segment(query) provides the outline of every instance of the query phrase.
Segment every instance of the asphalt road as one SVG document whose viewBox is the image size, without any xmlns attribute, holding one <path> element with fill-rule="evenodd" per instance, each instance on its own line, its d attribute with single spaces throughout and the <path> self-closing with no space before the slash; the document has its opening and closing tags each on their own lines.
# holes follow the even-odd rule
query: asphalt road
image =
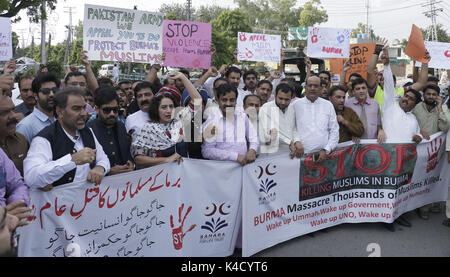
<svg viewBox="0 0 450 277">
<path fill-rule="evenodd" d="M 385 257 L 450 257 L 450 227 L 443 226 L 442 222 L 445 218 L 444 208 L 445 202 L 441 203 L 441 213 L 437 214 L 430 213 L 429 220 L 420 219 L 415 211 L 411 211 L 405 214 L 405 218 L 413 225 L 410 227 L 405 227 L 395 224 L 395 232 L 392 232 L 385 228 L 382 223 L 371 223 L 343 224 L 328 228 L 323 231 L 314 232 L 313 236 L 307 235 L 301 236 L 279 244 L 259 252 L 251 257 L 367 257 L 370 255 Z M 235 252 L 235 257 L 240 257 L 240 252 Z"/>
</svg>

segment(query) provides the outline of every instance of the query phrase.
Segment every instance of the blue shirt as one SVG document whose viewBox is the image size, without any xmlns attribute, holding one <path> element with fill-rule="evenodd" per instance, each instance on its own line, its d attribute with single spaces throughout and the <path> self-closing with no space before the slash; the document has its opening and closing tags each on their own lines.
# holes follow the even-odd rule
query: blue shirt
<svg viewBox="0 0 450 277">
<path fill-rule="evenodd" d="M 16 128 L 17 132 L 18 132 L 24 135 L 30 144 L 33 138 L 44 128 L 52 123 L 49 117 L 42 112 L 36 107 L 35 108 L 32 113 L 19 122 Z"/>
</svg>

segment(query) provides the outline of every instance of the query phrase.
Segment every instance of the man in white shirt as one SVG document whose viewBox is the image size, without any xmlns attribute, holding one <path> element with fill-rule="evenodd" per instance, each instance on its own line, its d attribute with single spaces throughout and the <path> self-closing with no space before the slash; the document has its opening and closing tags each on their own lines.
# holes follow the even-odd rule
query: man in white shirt
<svg viewBox="0 0 450 277">
<path fill-rule="evenodd" d="M 87 117 L 86 106 L 82 91 L 77 88 L 70 87 L 56 94 L 55 99 L 56 112 L 58 116 L 58 120 L 54 123 L 44 128 L 32 141 L 27 157 L 24 161 L 24 178 L 26 183 L 31 187 L 35 187 L 48 190 L 55 186 L 67 183 L 81 181 L 86 181 L 95 183 L 100 182 L 109 171 L 110 165 L 107 155 L 105 154 L 101 145 L 97 140 L 91 129 L 85 126 L 85 122 Z"/>
<path fill-rule="evenodd" d="M 114 64 L 113 71 L 113 79 L 112 79 L 116 86 L 118 84 L 119 78 L 119 69 L 117 65 L 118 64 Z"/>
<path fill-rule="evenodd" d="M 319 156 L 316 162 L 319 163 L 323 162 L 331 151 L 337 146 L 339 139 L 339 127 L 336 114 L 332 103 L 324 99 L 319 97 L 322 90 L 319 77 L 315 76 L 311 76 L 306 81 L 306 86 L 305 97 L 301 98 L 293 103 L 293 110 L 296 120 L 296 126 L 299 136 L 301 145 L 304 147 L 304 152 L 308 154 L 313 153 L 318 154 Z"/>
<path fill-rule="evenodd" d="M 148 112 L 150 108 L 151 100 L 153 99 L 155 92 L 155 87 L 150 83 L 145 81 L 138 84 L 134 89 L 135 93 L 135 98 L 140 109 L 140 110 L 132 114 L 127 117 L 125 125 L 127 133 L 131 135 L 133 143 L 138 134 L 145 123 L 149 121 L 149 117 Z"/>
<path fill-rule="evenodd" d="M 293 143 L 300 140 L 297 132 L 295 128 L 295 114 L 290 110 L 294 107 L 290 104 L 294 93 L 288 84 L 282 83 L 277 86 L 275 100 L 266 103 L 260 108 L 259 117 L 259 126 L 260 148 L 261 153 L 268 153 L 266 154 L 281 152 L 291 152 L 291 157 L 295 149 Z"/>
</svg>

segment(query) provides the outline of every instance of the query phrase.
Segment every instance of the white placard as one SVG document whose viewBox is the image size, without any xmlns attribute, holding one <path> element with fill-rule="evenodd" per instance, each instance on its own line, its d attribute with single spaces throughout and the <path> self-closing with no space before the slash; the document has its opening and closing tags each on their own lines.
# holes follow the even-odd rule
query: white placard
<svg viewBox="0 0 450 277">
<path fill-rule="evenodd" d="M 238 34 L 238 60 L 268 62 L 280 63 L 281 57 L 281 36 L 277 35 L 260 34 L 240 32 Z"/>
<path fill-rule="evenodd" d="M 348 29 L 327 28 L 317 27 L 308 27 L 307 53 L 308 57 L 323 58 L 348 58 L 350 54 L 350 30 Z"/>
<path fill-rule="evenodd" d="M 11 23 L 11 19 L 9 18 L 0 17 L 0 61 L 6 61 L 10 60 L 13 56 L 12 47 L 12 40 Z"/>
<path fill-rule="evenodd" d="M 85 5 L 83 28 L 83 49 L 89 52 L 87 54 L 90 60 L 110 61 L 158 64 L 162 64 L 162 38 L 164 15 L 159 13 L 91 5 Z"/>
<path fill-rule="evenodd" d="M 428 64 L 429 69 L 430 68 L 441 69 L 450 69 L 450 43 L 439 42 L 425 41 L 425 46 L 429 53 L 431 58 Z M 421 63 L 416 61 L 415 66 L 417 67 L 421 67 Z"/>
</svg>

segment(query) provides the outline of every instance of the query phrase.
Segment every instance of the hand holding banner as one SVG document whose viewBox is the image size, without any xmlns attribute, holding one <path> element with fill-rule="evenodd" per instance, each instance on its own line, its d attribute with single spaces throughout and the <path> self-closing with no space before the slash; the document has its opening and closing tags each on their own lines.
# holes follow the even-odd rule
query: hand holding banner
<svg viewBox="0 0 450 277">
<path fill-rule="evenodd" d="M 413 24 L 410 36 L 404 53 L 413 59 L 422 63 L 428 63 L 429 59 L 425 58 L 427 50 L 426 50 L 421 30 L 415 25 Z"/>
<path fill-rule="evenodd" d="M 427 50 L 430 54 L 431 59 L 428 63 L 428 67 L 430 68 L 441 69 L 450 69 L 450 43 L 436 42 L 429 41 L 425 41 L 425 46 Z M 420 68 L 421 64 L 420 62 L 416 62 L 415 66 Z"/>
</svg>

